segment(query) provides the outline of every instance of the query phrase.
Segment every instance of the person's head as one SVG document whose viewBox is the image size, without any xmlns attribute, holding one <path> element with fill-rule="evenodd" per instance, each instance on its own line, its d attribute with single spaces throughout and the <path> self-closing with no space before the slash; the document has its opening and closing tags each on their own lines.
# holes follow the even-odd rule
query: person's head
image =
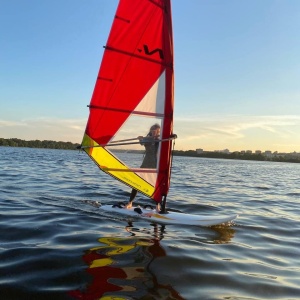
<svg viewBox="0 0 300 300">
<path fill-rule="evenodd" d="M 150 127 L 149 135 L 152 136 L 159 136 L 160 134 L 160 125 L 157 123 L 153 125 Z"/>
</svg>

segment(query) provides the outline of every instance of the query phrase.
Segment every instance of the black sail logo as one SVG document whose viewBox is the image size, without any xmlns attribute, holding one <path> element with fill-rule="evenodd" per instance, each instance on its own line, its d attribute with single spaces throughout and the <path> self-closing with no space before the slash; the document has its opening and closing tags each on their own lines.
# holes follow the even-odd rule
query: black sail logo
<svg viewBox="0 0 300 300">
<path fill-rule="evenodd" d="M 158 53 L 158 54 L 161 60 L 162 59 L 163 61 L 164 57 L 163 50 L 159 48 L 153 49 L 154 50 L 149 50 L 148 46 L 147 45 L 143 45 L 143 49 L 145 54 L 149 56 L 151 56 L 157 53 Z M 141 51 L 143 50 L 139 49 L 140 52 L 143 52 Z"/>
</svg>

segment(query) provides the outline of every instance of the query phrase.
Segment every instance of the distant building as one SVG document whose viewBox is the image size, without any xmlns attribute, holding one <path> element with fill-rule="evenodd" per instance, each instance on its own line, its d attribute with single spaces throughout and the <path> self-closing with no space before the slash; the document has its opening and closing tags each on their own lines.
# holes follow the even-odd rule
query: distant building
<svg viewBox="0 0 300 300">
<path fill-rule="evenodd" d="M 230 154 L 230 153 L 229 149 L 226 149 L 222 150 L 215 150 L 214 152 L 222 153 L 229 154 Z"/>
<path fill-rule="evenodd" d="M 261 150 L 257 150 L 256 149 L 255 154 L 261 154 L 263 152 Z"/>
<path fill-rule="evenodd" d="M 272 157 L 272 152 L 270 150 L 266 150 L 264 153 L 265 156 L 268 157 Z"/>
<path fill-rule="evenodd" d="M 246 154 L 252 154 L 252 150 L 248 150 L 247 149 Z"/>
<path fill-rule="evenodd" d="M 203 149 L 199 148 L 197 149 L 196 150 L 197 155 L 198 154 L 201 154 L 205 151 Z"/>
<path fill-rule="evenodd" d="M 288 154 L 289 157 L 294 158 L 300 158 L 300 153 L 298 153 L 294 151 L 294 152 Z"/>
</svg>

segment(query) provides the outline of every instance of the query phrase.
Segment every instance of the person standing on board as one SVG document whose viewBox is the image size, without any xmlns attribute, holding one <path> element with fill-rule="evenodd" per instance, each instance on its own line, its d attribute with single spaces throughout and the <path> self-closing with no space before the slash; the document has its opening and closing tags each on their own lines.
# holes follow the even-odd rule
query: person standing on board
<svg viewBox="0 0 300 300">
<path fill-rule="evenodd" d="M 146 137 L 140 136 L 138 138 L 140 142 L 140 144 L 144 146 L 145 148 L 145 155 L 142 163 L 141 168 L 156 168 L 157 164 L 157 155 L 159 144 L 158 139 L 159 141 L 160 135 L 160 125 L 156 123 L 156 124 L 152 125 L 150 128 L 149 132 Z M 134 200 L 137 194 L 137 190 L 136 189 L 132 189 L 129 200 L 128 205 L 127 203 L 126 208 L 131 208 Z M 161 210 L 160 209 L 159 204 L 157 204 L 156 207 L 157 211 Z"/>
</svg>

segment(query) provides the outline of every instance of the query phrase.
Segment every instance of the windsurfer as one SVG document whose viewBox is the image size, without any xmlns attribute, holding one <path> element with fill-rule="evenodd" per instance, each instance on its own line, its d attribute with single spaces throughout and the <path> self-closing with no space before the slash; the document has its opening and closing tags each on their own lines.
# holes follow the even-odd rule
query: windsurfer
<svg viewBox="0 0 300 300">
<path fill-rule="evenodd" d="M 156 123 L 156 124 L 152 125 L 150 128 L 149 132 L 146 137 L 140 136 L 138 138 L 140 142 L 140 144 L 144 146 L 145 148 L 145 155 L 142 163 L 140 167 L 143 168 L 156 168 L 157 164 L 157 155 L 159 143 L 159 142 L 155 140 L 158 140 L 160 136 L 160 125 Z M 126 208 L 131 208 L 134 200 L 137 194 L 137 190 L 136 189 L 132 189 L 129 200 L 128 205 L 127 203 Z M 159 212 L 160 210 L 160 206 L 159 202 L 156 206 L 156 210 Z"/>
</svg>

